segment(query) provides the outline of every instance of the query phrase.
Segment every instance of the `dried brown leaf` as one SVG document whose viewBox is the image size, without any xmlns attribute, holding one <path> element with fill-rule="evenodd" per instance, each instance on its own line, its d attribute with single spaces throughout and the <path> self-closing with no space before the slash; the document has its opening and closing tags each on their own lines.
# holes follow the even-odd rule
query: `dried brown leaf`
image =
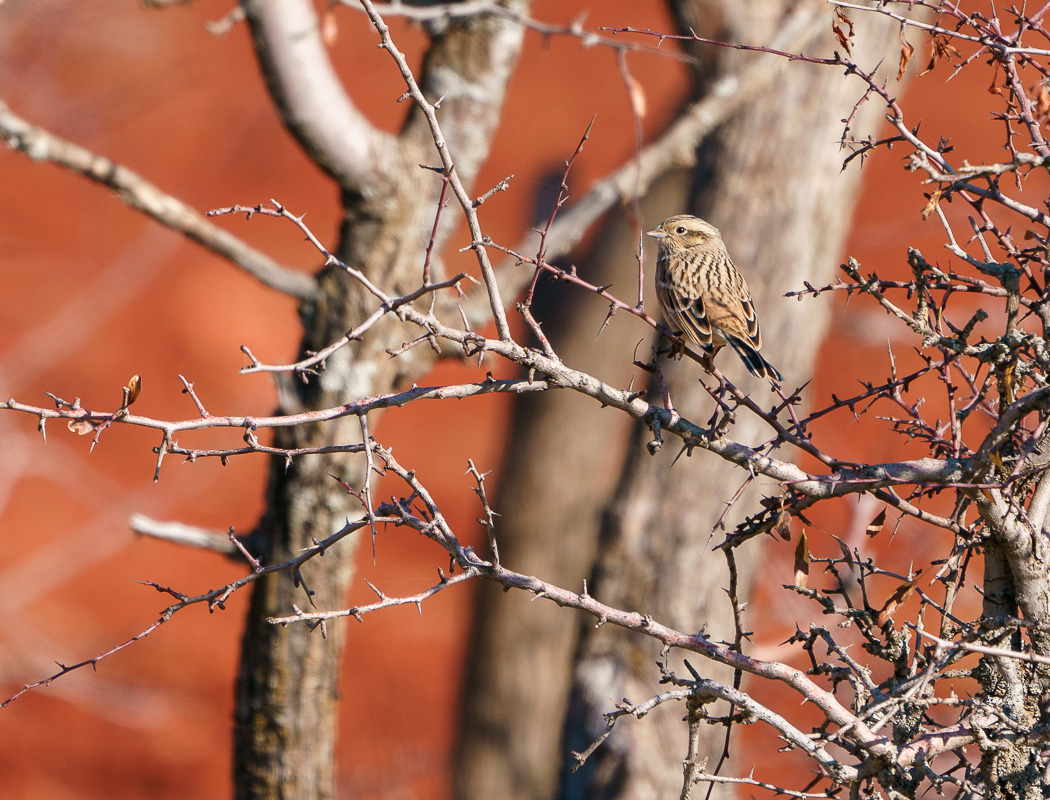
<svg viewBox="0 0 1050 800">
<path fill-rule="evenodd" d="M 1045 119 L 1050 111 L 1050 91 L 1045 83 L 1040 83 L 1035 90 L 1034 105 L 1034 114 L 1037 119 L 1041 120 Z"/>
<path fill-rule="evenodd" d="M 78 420 L 68 420 L 67 425 L 68 429 L 72 432 L 82 436 L 92 433 L 96 430 L 98 423 L 90 420 L 82 419 Z"/>
<path fill-rule="evenodd" d="M 807 538 L 805 530 L 799 535 L 795 550 L 794 565 L 794 584 L 796 588 L 804 588 L 807 586 L 809 574 L 809 563 L 810 559 Z"/>
<path fill-rule="evenodd" d="M 785 505 L 780 511 L 776 522 L 773 529 L 784 541 L 790 540 L 790 527 L 791 517 Z"/>
<path fill-rule="evenodd" d="M 993 70 L 992 81 L 987 90 L 989 94 L 1004 96 L 1003 88 L 998 85 L 999 71 L 998 65 L 996 65 Z"/>
<path fill-rule="evenodd" d="M 893 615 L 915 590 L 918 584 L 921 573 L 921 569 L 911 581 L 902 584 L 896 588 L 880 611 L 877 620 L 877 624 L 881 626 L 891 619 Z"/>
<path fill-rule="evenodd" d="M 835 8 L 835 17 L 845 25 L 849 32 L 838 26 L 833 19 L 832 30 L 840 44 L 847 53 L 851 55 L 852 41 L 854 34 L 854 25 L 852 22 L 841 8 Z"/>
<path fill-rule="evenodd" d="M 877 514 L 868 525 L 865 532 L 868 536 L 873 537 L 880 533 L 884 526 L 887 514 L 885 507 L 884 509 Z"/>
<path fill-rule="evenodd" d="M 129 381 L 126 386 L 128 393 L 127 406 L 129 406 L 137 400 L 141 392 L 141 387 L 142 381 L 141 376 L 136 374 Z"/>
<path fill-rule="evenodd" d="M 938 189 L 931 193 L 929 196 L 928 202 L 922 212 L 922 219 L 925 220 L 935 211 L 943 195 L 942 190 Z"/>
<path fill-rule="evenodd" d="M 909 63 L 914 53 L 914 46 L 909 43 L 905 37 L 903 25 L 899 35 L 901 46 L 901 54 L 898 72 L 896 77 L 897 81 L 901 81 L 905 73 Z"/>
<path fill-rule="evenodd" d="M 942 33 L 933 37 L 933 44 L 935 49 L 942 58 L 958 58 L 961 54 L 948 37 Z"/>
<path fill-rule="evenodd" d="M 959 51 L 945 34 L 936 33 L 931 36 L 931 54 L 929 63 L 925 69 L 920 75 L 925 75 L 932 71 L 938 62 L 943 59 L 957 58 L 961 55 Z"/>
</svg>

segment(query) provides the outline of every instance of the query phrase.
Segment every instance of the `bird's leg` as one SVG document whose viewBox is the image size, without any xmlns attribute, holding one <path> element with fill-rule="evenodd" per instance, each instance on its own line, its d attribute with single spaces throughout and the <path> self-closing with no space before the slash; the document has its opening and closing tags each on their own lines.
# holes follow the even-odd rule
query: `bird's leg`
<svg viewBox="0 0 1050 800">
<path fill-rule="evenodd" d="M 654 346 L 655 356 L 667 355 L 668 357 L 676 359 L 681 359 L 685 352 L 685 345 L 682 338 L 683 332 L 675 332 L 676 339 L 666 335 L 662 328 L 658 340 L 658 345 Z"/>
<path fill-rule="evenodd" d="M 715 357 L 721 349 L 723 345 L 712 345 L 709 350 L 708 348 L 701 349 L 702 365 L 706 371 L 714 375 L 718 378 L 720 391 L 724 391 L 725 385 L 724 379 L 716 371 L 714 364 Z"/>
<path fill-rule="evenodd" d="M 682 332 L 677 332 L 678 339 L 672 341 L 671 348 L 672 357 L 676 360 L 680 360 L 685 354 L 685 345 Z"/>
</svg>

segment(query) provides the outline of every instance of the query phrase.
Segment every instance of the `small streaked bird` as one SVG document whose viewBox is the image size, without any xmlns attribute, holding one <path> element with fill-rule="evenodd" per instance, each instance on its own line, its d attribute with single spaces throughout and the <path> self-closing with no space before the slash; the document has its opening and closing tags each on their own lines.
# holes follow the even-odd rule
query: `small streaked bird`
<svg viewBox="0 0 1050 800">
<path fill-rule="evenodd" d="M 782 374 L 760 355 L 761 334 L 750 292 L 743 277 L 732 262 L 718 229 L 704 220 L 690 215 L 676 215 L 646 233 L 658 240 L 656 279 L 657 296 L 669 326 L 683 334 L 712 357 L 726 344 L 732 347 L 753 376 L 783 380 Z"/>
</svg>

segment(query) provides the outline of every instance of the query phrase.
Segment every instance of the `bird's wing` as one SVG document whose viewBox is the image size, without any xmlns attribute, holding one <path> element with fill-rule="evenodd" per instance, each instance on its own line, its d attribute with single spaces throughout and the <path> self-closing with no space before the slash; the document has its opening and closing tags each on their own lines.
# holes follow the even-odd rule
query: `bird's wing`
<svg viewBox="0 0 1050 800">
<path fill-rule="evenodd" d="M 756 350 L 761 349 L 761 335 L 757 315 L 749 289 L 743 277 L 732 262 L 727 256 L 721 281 L 714 282 L 709 291 L 708 314 L 714 326 L 745 341 Z"/>
<path fill-rule="evenodd" d="M 670 318 L 669 322 L 702 348 L 710 349 L 712 344 L 712 329 L 706 310 L 703 297 L 698 294 L 691 296 L 680 287 L 676 289 L 672 287 L 668 278 L 663 276 L 658 276 L 656 287 L 663 307 Z"/>
<path fill-rule="evenodd" d="M 762 347 L 761 334 L 756 311 L 749 290 L 741 278 L 742 290 L 740 294 L 741 308 L 741 319 L 745 322 L 747 334 L 756 351 Z"/>
</svg>

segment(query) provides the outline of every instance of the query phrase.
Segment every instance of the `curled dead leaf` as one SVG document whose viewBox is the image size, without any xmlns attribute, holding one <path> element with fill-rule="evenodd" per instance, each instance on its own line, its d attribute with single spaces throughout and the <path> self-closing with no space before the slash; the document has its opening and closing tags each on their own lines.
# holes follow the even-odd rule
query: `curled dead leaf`
<svg viewBox="0 0 1050 800">
<path fill-rule="evenodd" d="M 925 220 L 935 211 L 943 195 L 942 190 L 938 189 L 928 195 L 928 202 L 922 213 L 922 219 Z"/>
<path fill-rule="evenodd" d="M 129 381 L 126 386 L 127 392 L 127 401 L 125 407 L 129 406 L 137 400 L 141 392 L 141 387 L 142 381 L 141 376 L 136 374 Z"/>
<path fill-rule="evenodd" d="M 790 529 L 791 517 L 786 507 L 779 512 L 777 521 L 774 526 L 774 531 L 785 541 L 790 540 Z"/>
<path fill-rule="evenodd" d="M 959 50 L 952 43 L 946 34 L 940 33 L 936 33 L 931 36 L 931 55 L 929 63 L 920 76 L 925 75 L 932 71 L 938 62 L 943 59 L 957 58 L 961 55 Z"/>
<path fill-rule="evenodd" d="M 835 18 L 845 25 L 845 29 L 841 28 L 833 19 L 832 24 L 832 30 L 838 41 L 847 54 L 851 54 L 852 43 L 852 39 L 854 35 L 854 25 L 852 22 L 841 8 L 835 8 Z"/>
<path fill-rule="evenodd" d="M 85 419 L 69 420 L 67 424 L 68 429 L 75 434 L 83 436 L 92 433 L 97 429 L 98 423 Z"/>
<path fill-rule="evenodd" d="M 993 71 L 992 81 L 987 90 L 989 94 L 1004 96 L 1004 90 L 998 85 L 999 73 L 998 65 Z"/>
<path fill-rule="evenodd" d="M 905 37 L 904 28 L 902 25 L 899 36 L 901 47 L 901 53 L 899 67 L 896 78 L 899 82 L 903 77 L 907 69 L 909 63 L 914 53 L 914 46 L 909 43 Z"/>
<path fill-rule="evenodd" d="M 935 49 L 942 58 L 958 58 L 961 54 L 948 37 L 944 34 L 938 34 L 933 37 L 933 44 Z"/>
<path fill-rule="evenodd" d="M 806 588 L 808 583 L 810 558 L 809 554 L 807 537 L 804 530 L 799 535 L 795 550 L 794 565 L 794 586 L 797 588 Z"/>
<path fill-rule="evenodd" d="M 1050 90 L 1045 83 L 1041 83 L 1034 89 L 1034 113 L 1037 119 L 1044 119 L 1050 112 Z"/>
</svg>

